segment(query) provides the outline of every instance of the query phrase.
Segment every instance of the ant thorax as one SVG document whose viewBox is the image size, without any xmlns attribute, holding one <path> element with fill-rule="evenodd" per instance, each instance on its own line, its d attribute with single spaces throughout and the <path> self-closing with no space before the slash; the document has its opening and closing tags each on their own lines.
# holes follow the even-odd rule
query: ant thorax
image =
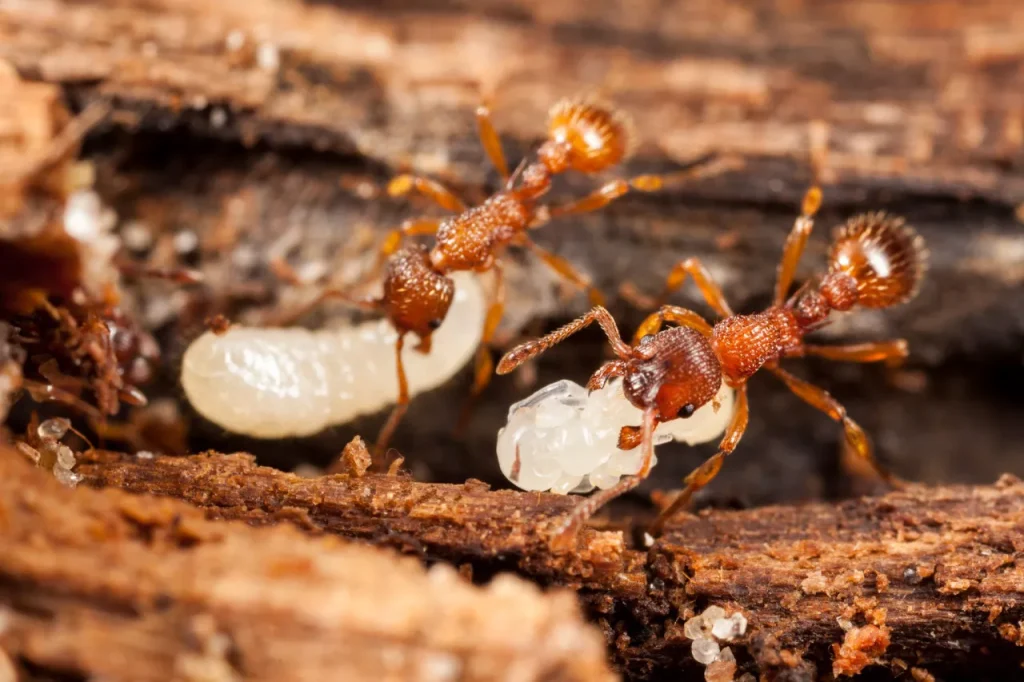
<svg viewBox="0 0 1024 682">
<path fill-rule="evenodd" d="M 483 269 L 493 261 L 495 247 L 508 242 L 519 232 L 524 231 L 530 222 L 531 209 L 510 192 L 500 192 L 479 206 L 467 210 L 442 222 L 437 234 L 437 241 L 430 254 L 431 263 L 436 270 L 443 273 Z"/>
<path fill-rule="evenodd" d="M 766 362 L 778 358 L 784 350 L 799 345 L 802 340 L 802 329 L 793 312 L 783 307 L 772 307 L 765 311 L 746 315 L 736 315 L 719 321 L 714 327 L 712 343 L 724 374 L 734 382 L 746 380 L 758 371 Z"/>
</svg>

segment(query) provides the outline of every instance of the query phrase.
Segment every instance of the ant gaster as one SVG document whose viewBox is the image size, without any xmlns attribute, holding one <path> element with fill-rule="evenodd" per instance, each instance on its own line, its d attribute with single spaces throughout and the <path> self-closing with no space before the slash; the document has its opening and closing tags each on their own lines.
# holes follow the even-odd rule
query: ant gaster
<svg viewBox="0 0 1024 682">
<path fill-rule="evenodd" d="M 886 481 L 898 486 L 899 480 L 884 470 L 875 459 L 865 432 L 829 393 L 783 370 L 778 363 L 784 358 L 812 355 L 842 361 L 899 363 L 909 352 L 903 340 L 829 347 L 804 343 L 805 334 L 827 325 L 831 311 L 848 311 L 857 306 L 880 309 L 903 303 L 915 295 L 926 268 L 926 251 L 920 237 L 900 219 L 877 213 L 857 216 L 836 230 L 829 256 L 829 271 L 785 299 L 821 200 L 820 190 L 814 186 L 805 197 L 802 211 L 787 241 L 780 267 L 773 305 L 760 313 L 735 315 L 718 287 L 698 259 L 687 259 L 672 269 L 662 300 L 692 275 L 705 300 L 723 318 L 712 327 L 700 314 L 677 306 L 662 305 L 642 322 L 631 346 L 622 340 L 615 323 L 605 308 L 597 306 L 580 318 L 542 338 L 525 343 L 507 353 L 498 364 L 497 374 L 507 373 L 596 320 L 606 334 L 617 357 L 597 370 L 587 384 L 590 391 L 600 388 L 612 377 L 622 377 L 626 399 L 643 411 L 643 425 L 624 427 L 620 433 L 619 448 L 643 447 L 642 466 L 635 476 L 625 477 L 615 486 L 597 493 L 577 506 L 554 536 L 554 547 L 569 549 L 579 528 L 603 505 L 637 486 L 649 473 L 653 456 L 653 433 L 658 423 L 689 415 L 713 398 L 723 380 L 737 391 L 735 411 L 717 452 L 687 476 L 685 490 L 660 514 L 650 531 L 657 534 L 668 519 L 716 476 L 726 456 L 734 450 L 746 429 L 748 418 L 746 381 L 762 367 L 781 379 L 792 392 L 842 425 L 848 445 Z M 679 326 L 661 330 L 666 321 Z"/>
<path fill-rule="evenodd" d="M 476 111 L 479 136 L 484 149 L 503 181 L 503 187 L 478 206 L 468 207 L 453 192 L 433 180 L 408 174 L 395 177 L 388 185 L 389 195 L 400 196 L 416 190 L 455 215 L 444 218 L 421 218 L 409 220 L 389 235 L 382 248 L 382 257 L 386 259 L 383 295 L 379 298 L 349 302 L 384 311 L 397 331 L 396 362 L 400 390 L 397 403 L 377 440 L 374 453 L 380 457 L 407 408 L 409 397 L 401 355 L 405 336 L 411 332 L 419 337 L 418 351 L 429 352 L 432 332 L 444 321 L 454 294 L 454 284 L 449 275 L 455 271 L 493 272 L 495 277 L 484 325 L 481 345 L 476 356 L 471 400 L 488 385 L 494 365 L 488 348 L 503 314 L 505 293 L 500 255 L 506 246 L 527 247 L 558 275 L 587 290 L 593 305 L 602 303 L 602 295 L 569 262 L 535 243 L 527 233 L 554 218 L 597 210 L 632 190 L 657 191 L 667 177 L 648 175 L 613 180 L 577 201 L 557 206 L 542 205 L 538 201 L 550 190 L 553 176 L 570 171 L 591 175 L 618 166 L 628 155 L 635 141 L 632 123 L 624 114 L 595 99 L 564 99 L 550 109 L 547 136 L 530 163 L 525 162 L 511 175 L 486 101 Z M 692 178 L 717 173 L 734 164 L 730 159 L 699 163 L 675 176 Z M 434 247 L 400 247 L 405 236 L 435 235 Z M 322 292 L 319 298 L 346 295 L 330 290 Z M 466 407 L 461 422 L 465 422 L 471 402 Z"/>
</svg>

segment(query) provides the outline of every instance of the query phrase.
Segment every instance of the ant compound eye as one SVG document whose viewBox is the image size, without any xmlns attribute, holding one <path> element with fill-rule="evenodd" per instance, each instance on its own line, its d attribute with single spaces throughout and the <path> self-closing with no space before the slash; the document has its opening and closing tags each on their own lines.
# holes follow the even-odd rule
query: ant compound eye
<svg viewBox="0 0 1024 682">
<path fill-rule="evenodd" d="M 655 339 L 655 335 L 651 334 L 645 334 L 639 341 L 640 345 L 646 345 L 650 343 Z"/>
<path fill-rule="evenodd" d="M 440 318 L 436 318 L 431 320 L 427 323 L 429 328 L 432 330 L 436 330 L 443 324 L 443 319 Z"/>
<path fill-rule="evenodd" d="M 692 416 L 696 410 L 695 406 L 692 404 L 687 404 L 681 408 L 679 412 L 679 416 L 684 418 Z"/>
</svg>

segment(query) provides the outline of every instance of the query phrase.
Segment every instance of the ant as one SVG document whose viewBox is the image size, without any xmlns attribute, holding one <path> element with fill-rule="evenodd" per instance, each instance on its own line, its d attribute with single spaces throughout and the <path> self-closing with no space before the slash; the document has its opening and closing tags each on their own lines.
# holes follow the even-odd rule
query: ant
<svg viewBox="0 0 1024 682">
<path fill-rule="evenodd" d="M 415 350 L 429 353 L 432 333 L 443 323 L 454 296 L 454 284 L 449 275 L 455 271 L 493 272 L 495 276 L 481 341 L 475 360 L 474 384 L 459 426 L 466 422 L 470 405 L 488 384 L 494 367 L 489 348 L 503 313 L 505 292 L 500 254 L 509 244 L 528 248 L 558 275 L 587 290 L 592 305 L 602 304 L 603 296 L 568 261 L 534 243 L 528 232 L 556 218 L 598 210 L 632 190 L 647 192 L 659 191 L 669 176 L 643 175 L 627 180 L 615 179 L 575 202 L 555 206 L 541 205 L 539 201 L 551 189 L 553 176 L 571 171 L 591 176 L 621 164 L 633 148 L 635 136 L 631 119 L 612 107 L 594 98 L 563 99 L 550 109 L 546 138 L 529 164 L 525 158 L 514 173 L 510 172 L 490 112 L 488 96 L 476 111 L 479 138 L 488 157 L 502 178 L 503 187 L 478 206 L 470 207 L 442 184 L 421 176 L 405 174 L 394 177 L 387 187 L 388 195 L 396 197 L 417 191 L 454 215 L 444 218 L 412 218 L 390 233 L 380 250 L 385 269 L 383 295 L 375 299 L 353 299 L 335 290 L 322 290 L 314 302 L 336 296 L 358 306 L 383 311 L 397 330 L 396 354 L 399 394 L 396 405 L 377 438 L 374 455 L 382 454 L 410 402 L 401 354 L 406 334 L 412 333 L 420 338 Z M 706 176 L 736 166 L 732 159 L 704 160 L 673 176 L 691 178 Z M 406 236 L 435 236 L 435 243 L 429 250 L 423 246 L 401 247 Z"/>
<path fill-rule="evenodd" d="M 600 305 L 576 320 L 539 339 L 526 342 L 508 352 L 500 361 L 496 373 L 504 375 L 596 320 L 608 338 L 617 358 L 601 366 L 587 383 L 590 390 L 600 389 L 611 377 L 622 377 L 625 397 L 644 413 L 641 427 L 625 426 L 620 433 L 619 447 L 627 450 L 643 445 L 643 464 L 637 474 L 593 495 L 575 508 L 553 538 L 553 548 L 569 549 L 580 526 L 609 501 L 636 487 L 649 474 L 653 456 L 653 433 L 659 422 L 688 417 L 715 396 L 723 380 L 737 391 L 735 411 L 717 452 L 686 477 L 684 490 L 660 514 L 649 530 L 658 535 L 667 520 L 717 475 L 726 456 L 736 448 L 749 422 L 746 381 L 763 367 L 783 381 L 793 393 L 841 424 L 851 449 L 888 483 L 898 487 L 902 482 L 877 463 L 865 432 L 829 393 L 783 370 L 778 363 L 786 357 L 818 356 L 840 361 L 900 363 L 909 352 L 904 340 L 829 347 L 807 344 L 803 336 L 828 324 L 831 311 L 848 311 L 857 306 L 880 309 L 902 304 L 915 296 L 926 269 L 927 255 L 922 239 L 900 219 L 879 212 L 856 216 L 835 230 L 827 273 L 807 283 L 789 298 L 785 299 L 821 202 L 821 192 L 815 183 L 805 194 L 801 213 L 788 237 L 780 264 L 773 304 L 760 313 L 734 315 L 722 292 L 700 261 L 692 257 L 673 267 L 657 309 L 639 325 L 631 346 L 622 340 L 612 316 Z M 708 303 L 722 319 L 713 326 L 697 313 L 662 301 L 685 282 L 690 275 Z M 666 321 L 678 325 L 662 330 Z"/>
</svg>

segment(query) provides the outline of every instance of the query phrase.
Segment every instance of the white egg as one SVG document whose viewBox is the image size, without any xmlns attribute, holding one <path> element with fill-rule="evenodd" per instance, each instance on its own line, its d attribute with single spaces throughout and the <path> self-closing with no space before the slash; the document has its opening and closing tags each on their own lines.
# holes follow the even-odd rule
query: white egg
<svg viewBox="0 0 1024 682">
<path fill-rule="evenodd" d="M 615 485 L 621 477 L 638 473 L 642 463 L 642 449 L 638 447 L 627 451 L 618 449 L 619 432 L 623 426 L 641 424 L 642 412 L 625 399 L 620 380 L 614 379 L 603 388 L 588 394 L 585 388 L 566 379 L 544 387 L 510 408 L 506 426 L 498 431 L 497 452 L 500 467 L 504 475 L 521 489 L 534 491 L 547 490 L 555 493 L 588 492 L 594 488 L 606 489 Z M 692 445 L 716 439 L 723 434 L 733 413 L 734 391 L 723 383 L 716 396 L 717 410 L 712 402 L 700 408 L 689 418 L 673 420 L 659 425 L 655 432 L 655 446 L 675 439 Z"/>
</svg>

